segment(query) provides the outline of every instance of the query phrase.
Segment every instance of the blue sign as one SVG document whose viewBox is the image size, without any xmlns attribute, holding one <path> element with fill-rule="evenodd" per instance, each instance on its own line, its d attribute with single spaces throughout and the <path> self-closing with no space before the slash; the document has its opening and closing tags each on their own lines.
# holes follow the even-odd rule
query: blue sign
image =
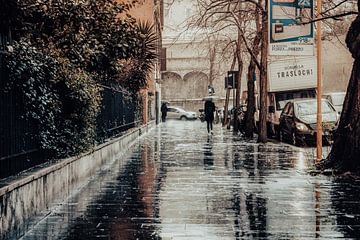
<svg viewBox="0 0 360 240">
<path fill-rule="evenodd" d="M 314 33 L 313 24 L 311 23 L 305 24 L 313 19 L 313 14 L 314 0 L 269 0 L 269 37 L 271 46 L 270 47 L 270 55 L 314 55 Z"/>
<path fill-rule="evenodd" d="M 301 41 L 306 41 L 314 37 L 313 24 L 302 24 L 308 22 L 313 19 L 313 0 L 270 0 L 270 43 L 284 42 Z"/>
</svg>

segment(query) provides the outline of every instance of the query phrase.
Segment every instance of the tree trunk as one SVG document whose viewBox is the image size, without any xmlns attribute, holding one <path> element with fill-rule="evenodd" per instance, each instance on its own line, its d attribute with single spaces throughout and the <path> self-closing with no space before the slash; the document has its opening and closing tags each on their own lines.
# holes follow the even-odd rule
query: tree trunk
<svg viewBox="0 0 360 240">
<path fill-rule="evenodd" d="M 321 162 L 318 166 L 320 168 L 333 168 L 341 172 L 351 171 L 356 172 L 360 172 L 360 96 L 360 16 L 359 14 L 352 24 L 350 28 L 346 39 L 346 43 L 355 61 L 353 65 L 352 73 L 348 87 L 338 129 L 335 135 L 334 143 L 331 151 L 327 159 Z M 359 0 L 358 5 L 360 4 L 360 0 Z"/>
<path fill-rule="evenodd" d="M 209 85 L 212 86 L 213 86 L 214 81 L 215 77 L 215 69 L 216 51 L 216 44 L 213 44 L 217 42 L 212 43 L 209 39 L 209 48 L 210 46 L 209 53 L 210 66 L 209 77 Z"/>
<path fill-rule="evenodd" d="M 233 125 L 233 131 L 236 135 L 238 133 L 239 129 L 238 130 L 239 125 L 238 118 L 238 110 L 240 106 L 241 85 L 241 81 L 243 68 L 243 62 L 241 50 L 242 39 L 240 27 L 241 27 L 241 24 L 240 24 L 238 31 L 238 36 L 236 50 L 236 55 L 238 66 L 238 75 L 237 82 L 236 95 L 234 116 Z M 243 21 L 243 19 L 241 15 L 242 5 L 240 2 L 239 7 L 240 9 L 238 17 L 240 23 L 244 22 Z"/>
<path fill-rule="evenodd" d="M 247 82 L 248 95 L 247 98 L 247 109 L 245 117 L 245 137 L 252 138 L 254 133 L 255 126 L 254 121 L 255 121 L 254 117 L 255 111 L 255 83 L 253 77 L 255 73 L 256 68 L 255 63 L 252 59 L 248 67 Z"/>
<path fill-rule="evenodd" d="M 240 105 L 241 84 L 241 79 L 243 68 L 243 62 L 241 54 L 241 38 L 239 35 L 238 39 L 236 57 L 237 55 L 238 69 L 238 73 L 239 71 L 237 82 L 236 94 L 236 98 L 235 105 L 236 109 L 238 109 Z M 234 115 L 233 128 L 234 133 L 236 133 L 239 131 L 238 126 L 239 126 L 238 119 L 238 111 L 234 111 Z"/>
<path fill-rule="evenodd" d="M 268 44 L 268 18 L 267 14 L 263 14 L 262 17 L 262 35 L 261 54 L 261 58 L 260 81 L 260 113 L 259 132 L 258 141 L 264 143 L 268 142 L 267 141 L 267 66 Z M 265 1 L 265 8 L 267 11 L 267 5 L 268 1 Z"/>
<path fill-rule="evenodd" d="M 248 91 L 247 102 L 247 109 L 245 117 L 245 137 L 252 138 L 254 133 L 255 125 L 254 126 L 255 118 L 254 120 L 255 108 L 256 108 L 255 103 L 255 83 L 254 79 L 256 68 L 256 66 L 255 59 L 251 58 L 248 68 L 247 79 L 247 87 Z M 260 51 L 259 47 L 261 40 L 262 34 L 260 20 L 260 11 L 257 7 L 256 12 L 256 23 L 257 33 L 254 39 L 252 50 L 253 54 L 256 58 L 258 56 Z"/>
</svg>

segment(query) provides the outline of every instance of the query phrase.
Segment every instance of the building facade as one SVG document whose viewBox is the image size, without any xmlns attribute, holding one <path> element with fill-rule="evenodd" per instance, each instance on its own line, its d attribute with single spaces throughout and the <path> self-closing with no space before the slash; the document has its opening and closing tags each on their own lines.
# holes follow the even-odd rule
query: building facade
<svg viewBox="0 0 360 240">
<path fill-rule="evenodd" d="M 163 99 L 174 105 L 178 105 L 188 109 L 195 110 L 202 107 L 202 103 L 201 99 L 208 94 L 208 86 L 211 85 L 215 88 L 215 93 L 220 99 L 218 105 L 223 105 L 225 97 L 225 88 L 224 79 L 231 67 L 233 58 L 233 49 L 223 50 L 229 38 L 234 39 L 237 37 L 236 30 L 232 29 L 224 30 L 216 36 L 206 34 L 208 30 L 191 27 L 197 15 L 197 10 L 196 1 L 190 0 L 164 0 L 164 18 L 163 47 L 166 53 L 166 68 L 162 72 L 162 91 Z M 323 92 L 340 91 L 346 91 L 347 84 L 350 76 L 352 64 L 352 59 L 350 54 L 342 42 L 337 38 L 323 41 Z M 244 71 L 242 75 L 241 86 L 242 91 L 246 91 L 246 72 L 248 63 L 248 59 L 244 59 Z"/>
<path fill-rule="evenodd" d="M 159 111 L 161 98 L 160 75 L 160 61 L 159 59 L 155 61 L 153 71 L 149 75 L 147 83 L 147 87 L 141 90 L 140 93 L 142 100 L 143 106 L 143 110 L 142 114 L 143 118 L 143 123 L 147 123 L 151 120 L 159 120 Z M 163 4 L 162 0 L 140 0 L 128 13 L 133 17 L 139 22 L 147 22 L 151 23 L 156 34 L 158 38 L 157 46 L 156 50 L 159 57 L 160 56 L 161 48 L 162 28 L 163 30 L 162 21 Z M 118 0 L 124 3 L 124 1 L 133 2 L 129 0 Z"/>
<path fill-rule="evenodd" d="M 220 33 L 216 36 L 208 34 L 209 29 L 200 29 L 191 26 L 193 17 L 196 15 L 196 1 L 186 0 L 164 0 L 164 20 L 163 47 L 166 52 L 166 68 L 162 73 L 162 85 L 163 99 L 175 105 L 196 111 L 203 106 L 202 98 L 208 95 L 208 86 L 214 87 L 216 96 L 225 99 L 224 78 L 231 65 L 231 58 L 227 53 L 223 51 L 225 46 L 224 37 L 224 33 Z"/>
</svg>

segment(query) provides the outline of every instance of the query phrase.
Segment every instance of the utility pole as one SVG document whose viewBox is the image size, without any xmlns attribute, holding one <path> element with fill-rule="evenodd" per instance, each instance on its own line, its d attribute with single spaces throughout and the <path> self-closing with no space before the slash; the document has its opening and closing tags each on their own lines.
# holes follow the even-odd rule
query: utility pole
<svg viewBox="0 0 360 240">
<path fill-rule="evenodd" d="M 317 20 L 318 18 L 317 25 L 316 43 L 317 49 L 317 134 L 316 132 L 317 140 L 317 153 L 316 158 L 317 162 L 321 161 L 322 159 L 322 108 L 321 104 L 322 92 L 322 42 L 321 37 L 322 39 L 321 23 L 320 18 L 322 6 L 322 0 L 317 0 Z"/>
<path fill-rule="evenodd" d="M 267 73 L 268 55 L 269 51 L 268 50 L 269 46 L 268 41 L 268 18 L 267 14 L 262 14 L 262 36 L 261 53 L 260 84 L 260 104 L 259 125 L 259 129 L 258 142 L 265 143 L 267 142 L 267 113 L 268 109 L 267 98 L 267 90 L 268 84 Z M 268 12 L 268 1 L 266 0 L 265 3 L 265 8 Z"/>
</svg>

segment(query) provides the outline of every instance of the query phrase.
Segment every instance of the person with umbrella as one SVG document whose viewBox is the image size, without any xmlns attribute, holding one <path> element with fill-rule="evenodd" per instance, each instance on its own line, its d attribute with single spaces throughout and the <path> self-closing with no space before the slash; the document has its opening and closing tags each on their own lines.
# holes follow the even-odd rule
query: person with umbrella
<svg viewBox="0 0 360 240">
<path fill-rule="evenodd" d="M 165 122 L 166 120 L 167 113 L 168 109 L 166 103 L 167 102 L 163 102 L 161 108 L 162 118 L 162 122 Z"/>
<path fill-rule="evenodd" d="M 205 119 L 207 123 L 207 128 L 208 134 L 213 134 L 213 129 L 214 113 L 216 109 L 215 106 L 214 102 L 213 101 L 212 102 L 213 98 L 206 98 L 205 101 L 204 107 Z"/>
</svg>

